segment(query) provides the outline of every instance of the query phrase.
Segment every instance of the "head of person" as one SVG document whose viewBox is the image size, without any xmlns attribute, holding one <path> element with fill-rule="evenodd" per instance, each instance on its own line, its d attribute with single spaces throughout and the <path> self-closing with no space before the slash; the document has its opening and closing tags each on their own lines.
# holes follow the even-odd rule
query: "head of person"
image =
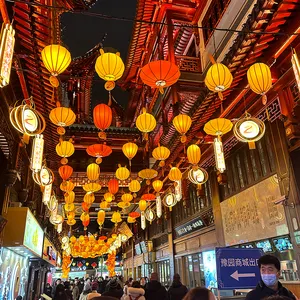
<svg viewBox="0 0 300 300">
<path fill-rule="evenodd" d="M 133 278 L 129 278 L 129 280 L 128 280 L 130 284 L 133 282 Z"/>
<path fill-rule="evenodd" d="M 198 299 L 205 300 L 215 300 L 215 296 L 214 295 L 211 291 L 206 288 L 202 287 L 198 287 L 192 289 L 187 293 L 183 299 L 184 300 L 200 300 Z"/>
<path fill-rule="evenodd" d="M 55 285 L 57 285 L 61 284 L 61 279 L 57 279 L 55 282 Z"/>
<path fill-rule="evenodd" d="M 176 273 L 175 275 L 174 273 L 173 280 L 175 282 L 181 282 L 180 275 Z"/>
<path fill-rule="evenodd" d="M 141 286 L 139 282 L 137 281 L 133 281 L 132 284 L 132 288 L 141 288 Z"/>
<path fill-rule="evenodd" d="M 140 280 L 140 285 L 143 286 L 146 284 L 146 280 L 145 277 L 142 277 Z"/>
<path fill-rule="evenodd" d="M 152 274 L 151 272 L 150 281 L 159 281 L 158 274 L 159 273 L 154 272 Z"/>
<path fill-rule="evenodd" d="M 55 295 L 54 298 L 55 298 L 63 294 L 65 290 L 65 286 L 62 284 L 58 284 L 56 287 L 55 291 Z"/>
<path fill-rule="evenodd" d="M 92 291 L 97 291 L 98 287 L 98 285 L 97 281 L 94 281 L 92 284 Z"/>
<path fill-rule="evenodd" d="M 16 297 L 16 300 L 22 300 L 23 299 L 22 296 L 20 296 L 20 295 Z"/>
<path fill-rule="evenodd" d="M 70 285 L 71 285 L 69 281 L 65 281 L 64 283 L 65 289 L 68 289 L 66 290 L 70 289 Z"/>
<path fill-rule="evenodd" d="M 272 255 L 267 254 L 260 257 L 258 261 L 258 265 L 260 270 L 261 278 L 265 285 L 269 287 L 273 287 L 277 285 L 280 274 L 280 262 L 278 258 Z"/>
<path fill-rule="evenodd" d="M 48 283 L 46 283 L 46 287 L 49 288 L 50 286 L 50 284 Z"/>
<path fill-rule="evenodd" d="M 110 278 L 107 276 L 105 276 L 105 280 L 108 280 Z"/>
<path fill-rule="evenodd" d="M 114 278 L 110 280 L 109 286 L 109 290 L 114 290 L 119 288 L 117 280 Z"/>
</svg>

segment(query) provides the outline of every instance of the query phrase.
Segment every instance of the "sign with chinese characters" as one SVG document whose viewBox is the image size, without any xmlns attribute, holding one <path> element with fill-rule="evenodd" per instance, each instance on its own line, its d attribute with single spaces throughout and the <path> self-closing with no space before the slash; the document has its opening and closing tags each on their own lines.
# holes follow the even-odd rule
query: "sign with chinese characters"
<svg viewBox="0 0 300 300">
<path fill-rule="evenodd" d="M 224 157 L 223 146 L 222 142 L 217 138 L 215 138 L 214 141 L 213 145 L 214 147 L 215 161 L 217 170 L 218 170 L 222 173 L 226 170 L 225 159 Z"/>
<path fill-rule="evenodd" d="M 225 242 L 227 246 L 246 243 L 249 242 L 287 234 L 289 233 L 288 229 L 283 205 L 276 205 L 274 202 L 282 197 L 279 186 L 277 175 L 273 175 L 257 184 L 226 200 L 221 203 L 221 210 Z"/>
<path fill-rule="evenodd" d="M 239 289 L 250 289 L 256 286 L 260 279 L 260 273 L 258 265 L 258 260 L 263 254 L 262 250 L 258 249 L 247 249 L 225 248 L 216 248 L 217 275 L 218 287 L 220 290 Z"/>
<path fill-rule="evenodd" d="M 43 135 L 37 135 L 34 140 L 32 148 L 31 164 L 31 168 L 35 171 L 37 171 L 41 169 L 42 168 L 42 164 L 44 147 L 44 142 Z"/>
<path fill-rule="evenodd" d="M 201 219 L 199 218 L 191 221 L 175 228 L 176 238 L 180 237 L 205 227 L 205 225 Z"/>
</svg>

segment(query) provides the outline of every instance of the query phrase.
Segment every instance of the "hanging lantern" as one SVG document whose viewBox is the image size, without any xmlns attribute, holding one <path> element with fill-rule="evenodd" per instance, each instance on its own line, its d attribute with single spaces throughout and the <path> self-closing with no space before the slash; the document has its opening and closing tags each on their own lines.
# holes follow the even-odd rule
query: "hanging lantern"
<svg viewBox="0 0 300 300">
<path fill-rule="evenodd" d="M 214 149 L 215 158 L 216 166 L 217 170 L 221 172 L 219 173 L 223 173 L 226 169 L 225 160 L 223 149 L 223 146 L 222 141 L 221 141 L 217 138 L 215 138 L 213 143 Z"/>
<path fill-rule="evenodd" d="M 147 113 L 145 108 L 143 108 L 142 113 L 137 117 L 136 122 L 136 127 L 137 127 L 139 131 L 141 131 L 144 135 L 145 140 L 148 140 L 148 133 L 152 131 L 153 131 L 156 126 L 156 121 L 153 115 L 148 113 Z"/>
<path fill-rule="evenodd" d="M 163 182 L 160 180 L 156 180 L 152 182 L 152 185 L 156 193 L 159 193 L 161 190 L 163 186 Z"/>
<path fill-rule="evenodd" d="M 129 164 L 131 167 L 131 161 L 136 154 L 138 150 L 138 146 L 134 143 L 129 142 L 125 144 L 124 144 L 122 148 L 122 151 L 124 154 L 129 160 Z"/>
<path fill-rule="evenodd" d="M 292 56 L 291 60 L 294 74 L 298 88 L 299 92 L 300 90 L 300 65 L 298 57 L 296 52 L 295 49 L 292 49 Z"/>
<path fill-rule="evenodd" d="M 40 170 L 41 170 L 42 166 L 43 156 L 44 146 L 44 142 L 43 135 L 37 135 L 33 141 L 31 159 L 31 166 L 30 166 L 33 171 L 36 172 Z"/>
<path fill-rule="evenodd" d="M 94 108 L 93 113 L 93 120 L 95 125 L 100 131 L 98 135 L 100 139 L 106 139 L 106 133 L 103 131 L 105 130 L 111 126 L 112 120 L 112 111 L 110 107 L 108 105 L 104 104 L 99 104 Z"/>
<path fill-rule="evenodd" d="M 75 199 L 75 193 L 72 191 L 69 192 L 64 195 L 64 199 L 67 204 L 73 203 Z"/>
<path fill-rule="evenodd" d="M 116 176 L 119 180 L 123 181 L 127 179 L 130 175 L 130 171 L 125 167 L 127 166 L 121 167 L 121 165 L 118 165 L 118 169 L 116 171 Z"/>
<path fill-rule="evenodd" d="M 91 205 L 85 202 L 83 202 L 81 203 L 82 207 L 82 208 L 84 212 L 88 212 L 91 206 Z"/>
<path fill-rule="evenodd" d="M 127 222 L 128 223 L 135 223 L 136 221 L 136 219 L 129 216 L 128 215 Z"/>
<path fill-rule="evenodd" d="M 141 198 L 143 200 L 150 201 L 154 201 L 156 198 L 157 197 L 153 194 L 149 193 L 147 194 L 143 194 Z"/>
<path fill-rule="evenodd" d="M 139 177 L 146 180 L 147 185 L 150 185 L 150 180 L 154 178 L 158 175 L 158 172 L 156 170 L 152 169 L 144 169 L 142 170 L 138 173 L 138 175 Z"/>
<path fill-rule="evenodd" d="M 227 119 L 223 118 L 216 118 L 218 119 L 213 119 L 208 122 L 204 125 L 204 131 L 209 135 L 217 136 L 221 136 L 227 133 L 231 130 L 233 125 L 231 121 Z"/>
<path fill-rule="evenodd" d="M 74 219 L 75 217 L 75 212 L 73 211 L 67 213 L 67 218 L 70 219 Z"/>
<path fill-rule="evenodd" d="M 70 212 L 75 210 L 75 206 L 74 203 L 67 203 L 69 204 L 65 204 L 64 207 L 64 208 L 66 212 Z"/>
<path fill-rule="evenodd" d="M 142 211 L 141 216 L 141 227 L 144 231 L 146 227 L 146 222 L 145 213 L 146 212 Z"/>
<path fill-rule="evenodd" d="M 102 157 L 106 157 L 110 155 L 112 153 L 112 149 L 108 146 L 104 144 L 94 144 L 87 147 L 86 151 L 89 155 L 97 158 L 96 161 L 97 164 L 100 164 L 102 161 Z"/>
<path fill-rule="evenodd" d="M 178 203 L 182 198 L 182 184 L 181 180 L 174 182 L 176 183 L 175 186 L 175 196 Z"/>
<path fill-rule="evenodd" d="M 90 217 L 88 213 L 87 212 L 83 212 L 80 217 L 80 221 L 81 220 L 84 227 L 84 230 L 87 230 L 87 226 L 89 225 L 90 221 Z"/>
<path fill-rule="evenodd" d="M 83 186 L 83 188 L 86 192 L 90 192 L 92 193 L 100 191 L 101 187 L 102 186 L 98 183 L 94 182 L 90 183 L 88 183 Z"/>
<path fill-rule="evenodd" d="M 262 102 L 265 106 L 267 102 L 266 92 L 267 93 L 268 92 L 272 85 L 272 80 L 270 67 L 263 63 L 255 63 L 248 69 L 247 73 L 247 77 L 250 88 L 253 92 L 257 94 L 262 95 Z"/>
<path fill-rule="evenodd" d="M 69 192 L 73 190 L 75 186 L 75 184 L 71 181 L 65 181 L 60 184 L 60 189 L 64 192 Z"/>
<path fill-rule="evenodd" d="M 52 86 L 57 87 L 59 86 L 59 83 L 56 77 L 57 76 L 65 71 L 71 62 L 71 55 L 69 51 L 64 47 L 59 45 L 53 44 L 54 45 L 49 45 L 44 48 L 41 53 L 41 57 L 44 64 L 46 68 L 51 74 L 52 75 L 49 80 Z"/>
<path fill-rule="evenodd" d="M 240 119 L 236 122 L 234 127 L 233 130 L 235 137 L 240 141 L 249 143 L 248 144 L 250 149 L 255 149 L 255 142 L 261 139 L 263 136 L 265 132 L 265 126 L 264 122 L 263 122 L 257 118 L 251 117 L 251 115 L 247 113 L 246 112 L 245 117 L 244 117 Z"/>
<path fill-rule="evenodd" d="M 132 194 L 128 193 L 124 193 L 121 197 L 121 200 L 124 202 L 128 202 L 132 201 L 133 197 Z"/>
<path fill-rule="evenodd" d="M 206 75 L 205 78 L 205 84 L 210 91 L 218 93 L 219 98 L 223 101 L 223 97 L 222 92 L 223 92 L 229 88 L 233 80 L 233 77 L 228 68 L 224 65 L 220 63 L 214 63 L 208 70 Z"/>
<path fill-rule="evenodd" d="M 148 205 L 146 201 L 147 200 L 140 200 L 139 203 L 139 208 L 141 211 L 145 211 Z"/>
<path fill-rule="evenodd" d="M 116 194 L 118 192 L 119 188 L 118 180 L 114 179 L 110 179 L 108 183 L 108 189 L 111 194 Z"/>
<path fill-rule="evenodd" d="M 56 194 L 52 194 L 52 195 L 49 202 L 47 203 L 47 207 L 50 211 L 54 211 L 57 207 L 58 206 L 58 202 L 55 195 Z"/>
<path fill-rule="evenodd" d="M 60 162 L 64 165 L 68 163 L 68 161 L 67 157 L 69 157 L 73 154 L 75 150 L 74 146 L 72 142 L 72 139 L 68 140 L 70 141 L 60 141 L 59 144 L 56 145 L 56 153 L 61 157 L 63 157 Z"/>
<path fill-rule="evenodd" d="M 95 181 L 99 179 L 100 173 L 100 168 L 98 164 L 92 163 L 88 165 L 87 170 L 87 176 L 90 181 Z"/>
<path fill-rule="evenodd" d="M 150 208 L 148 208 L 145 212 L 145 217 L 150 223 L 151 225 L 154 219 L 155 221 L 156 216 L 155 212 Z"/>
<path fill-rule="evenodd" d="M 101 209 L 106 209 L 110 208 L 110 204 L 108 202 L 104 201 L 102 201 L 99 206 Z"/>
<path fill-rule="evenodd" d="M 188 179 L 193 183 L 198 185 L 199 184 L 204 184 L 208 179 L 208 174 L 206 170 L 202 168 L 198 167 L 197 169 L 193 168 L 189 170 L 188 175 Z"/>
<path fill-rule="evenodd" d="M 182 179 L 182 174 L 180 170 L 176 167 L 172 167 L 170 171 L 169 170 L 169 174 L 168 176 L 171 181 L 178 181 Z"/>
<path fill-rule="evenodd" d="M 68 165 L 64 165 L 64 166 L 59 167 L 58 171 L 60 176 L 63 180 L 64 181 L 68 180 L 71 176 L 73 172 L 73 168 L 72 167 Z"/>
<path fill-rule="evenodd" d="M 201 151 L 199 146 L 195 144 L 191 145 L 187 148 L 187 157 L 190 163 L 195 166 L 198 164 L 201 158 Z"/>
<path fill-rule="evenodd" d="M 187 131 L 190 129 L 192 122 L 191 118 L 187 115 L 183 114 L 180 114 L 173 118 L 173 124 L 175 128 L 181 135 L 181 142 L 184 143 L 185 143 L 187 139 L 186 136 Z"/>
<path fill-rule="evenodd" d="M 72 125 L 75 121 L 76 120 L 76 116 L 75 114 L 70 108 L 64 107 L 59 106 L 60 104 L 58 103 L 58 107 L 52 109 L 49 115 L 50 120 L 54 125 L 58 126 L 57 131 L 59 135 L 64 135 L 65 133 L 65 127 Z"/>
<path fill-rule="evenodd" d="M 84 198 L 84 202 L 90 205 L 93 203 L 94 203 L 95 199 L 95 197 L 94 193 L 90 192 L 89 192 L 85 194 Z"/>
<path fill-rule="evenodd" d="M 160 218 L 162 215 L 162 203 L 161 198 L 158 194 L 156 197 L 156 213 L 158 218 Z"/>
<path fill-rule="evenodd" d="M 67 221 L 67 225 L 72 226 L 76 224 L 76 220 L 74 219 L 68 219 Z"/>
<path fill-rule="evenodd" d="M 169 207 L 170 211 L 172 211 L 172 207 L 176 205 L 177 201 L 175 194 L 171 193 L 167 193 L 163 199 L 163 204 L 167 207 Z"/>
<path fill-rule="evenodd" d="M 113 201 L 115 199 L 114 195 L 108 192 L 109 193 L 105 193 L 104 196 L 105 201 L 109 203 Z"/>
<path fill-rule="evenodd" d="M 159 166 L 162 167 L 165 165 L 165 160 L 168 159 L 168 158 L 170 154 L 170 150 L 166 147 L 162 146 L 161 147 L 159 143 L 157 147 L 152 151 L 152 154 L 153 158 L 159 161 L 160 161 Z"/>
<path fill-rule="evenodd" d="M 142 68 L 140 73 L 140 77 L 144 83 L 152 88 L 158 88 L 161 93 L 163 93 L 163 89 L 172 85 L 178 81 L 180 74 L 179 67 L 175 64 L 169 61 L 161 60 L 153 61 L 147 64 Z"/>
<path fill-rule="evenodd" d="M 129 217 L 133 218 L 137 219 L 136 218 L 140 217 L 141 214 L 139 212 L 133 211 L 134 212 L 130 212 L 129 215 L 128 213 Z"/>
<path fill-rule="evenodd" d="M 43 194 L 42 202 L 45 204 L 47 204 L 50 200 L 50 199 L 52 192 L 52 184 L 48 184 L 50 185 L 46 185 L 44 189 Z"/>
<path fill-rule="evenodd" d="M 97 216 L 97 222 L 98 224 L 100 229 L 101 229 L 103 224 L 104 224 L 105 218 L 105 214 L 106 214 L 104 210 L 99 210 Z"/>
<path fill-rule="evenodd" d="M 114 225 L 117 226 L 117 222 L 118 223 L 122 222 L 122 220 L 120 212 L 116 211 L 118 212 L 113 212 L 111 219 L 112 222 L 116 224 Z"/>
<path fill-rule="evenodd" d="M 33 172 L 32 175 L 33 179 L 38 185 L 42 186 L 46 186 L 53 183 L 55 178 L 53 173 L 52 170 L 43 165 L 41 169 L 37 172 Z"/>
<path fill-rule="evenodd" d="M 124 209 L 128 208 L 130 205 L 130 203 L 128 202 L 122 202 L 124 201 L 120 202 L 116 205 L 123 210 Z"/>
<path fill-rule="evenodd" d="M 136 193 L 141 189 L 141 186 L 138 180 L 131 180 L 131 182 L 129 184 L 129 191 L 133 193 L 133 197 L 135 198 L 136 197 Z"/>
</svg>

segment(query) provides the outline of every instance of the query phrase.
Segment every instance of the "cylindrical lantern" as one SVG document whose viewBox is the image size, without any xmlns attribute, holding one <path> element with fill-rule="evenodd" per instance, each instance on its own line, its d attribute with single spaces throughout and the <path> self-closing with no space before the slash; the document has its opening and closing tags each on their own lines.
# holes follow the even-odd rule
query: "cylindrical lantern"
<svg viewBox="0 0 300 300">
<path fill-rule="evenodd" d="M 195 144 L 191 145 L 187 148 L 187 155 L 189 162 L 190 163 L 194 165 L 194 166 L 198 164 L 201 158 L 201 151 L 199 146 Z"/>
<path fill-rule="evenodd" d="M 32 147 L 31 164 L 31 169 L 36 172 L 40 170 L 42 167 L 43 156 L 44 146 L 44 142 L 43 135 L 36 135 L 36 137 L 34 139 Z"/>
<path fill-rule="evenodd" d="M 146 212 L 142 211 L 141 216 L 141 227 L 144 231 L 146 227 L 146 222 L 145 213 Z"/>
<path fill-rule="evenodd" d="M 162 215 L 162 203 L 161 198 L 158 194 L 156 197 L 156 213 L 158 218 L 160 218 Z"/>
<path fill-rule="evenodd" d="M 108 189 L 111 194 L 116 194 L 118 192 L 119 188 L 118 180 L 114 179 L 110 179 L 108 183 Z"/>
<path fill-rule="evenodd" d="M 139 208 L 141 211 L 145 211 L 147 207 L 147 201 L 145 200 L 140 200 L 139 203 Z"/>
</svg>

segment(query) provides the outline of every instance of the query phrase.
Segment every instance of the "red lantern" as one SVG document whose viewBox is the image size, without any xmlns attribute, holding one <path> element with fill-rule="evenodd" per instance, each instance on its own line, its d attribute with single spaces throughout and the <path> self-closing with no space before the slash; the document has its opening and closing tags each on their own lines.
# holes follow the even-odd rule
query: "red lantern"
<svg viewBox="0 0 300 300">
<path fill-rule="evenodd" d="M 111 194 L 116 194 L 118 192 L 119 188 L 118 180 L 116 179 L 111 179 L 110 181 L 109 179 L 108 185 L 108 189 Z"/>
<path fill-rule="evenodd" d="M 112 149 L 108 146 L 104 144 L 94 144 L 87 147 L 86 152 L 91 156 L 99 158 L 108 156 L 112 153 Z"/>
<path fill-rule="evenodd" d="M 100 104 L 96 106 L 93 111 L 93 117 L 94 123 L 97 128 L 101 130 L 100 134 L 99 132 L 99 137 L 105 139 L 106 137 L 105 133 L 103 131 L 109 127 L 110 127 L 112 120 L 112 111 L 111 109 L 108 105 L 104 104 Z"/>
<path fill-rule="evenodd" d="M 94 268 L 98 267 L 97 266 L 97 263 L 95 262 L 94 262 L 90 265 Z"/>
<path fill-rule="evenodd" d="M 82 208 L 85 212 L 89 212 L 88 211 L 90 207 L 90 205 L 85 202 L 82 202 L 81 206 L 82 204 Z"/>
<path fill-rule="evenodd" d="M 83 266 L 82 262 L 78 262 L 77 266 L 80 268 Z"/>
<path fill-rule="evenodd" d="M 152 201 L 156 200 L 156 196 L 153 194 L 149 194 L 151 193 L 142 195 L 141 199 L 144 200 L 148 201 Z"/>
<path fill-rule="evenodd" d="M 139 213 L 135 211 L 134 212 L 130 212 L 129 215 L 131 218 L 136 218 L 140 217 L 140 213 Z"/>
<path fill-rule="evenodd" d="M 105 241 L 107 238 L 106 236 L 101 236 L 100 235 L 99 240 Z"/>
<path fill-rule="evenodd" d="M 61 166 L 58 170 L 60 176 L 64 181 L 68 180 L 68 178 L 72 175 L 73 171 L 73 168 L 71 166 L 67 165 L 62 165 L 64 166 Z"/>
</svg>

